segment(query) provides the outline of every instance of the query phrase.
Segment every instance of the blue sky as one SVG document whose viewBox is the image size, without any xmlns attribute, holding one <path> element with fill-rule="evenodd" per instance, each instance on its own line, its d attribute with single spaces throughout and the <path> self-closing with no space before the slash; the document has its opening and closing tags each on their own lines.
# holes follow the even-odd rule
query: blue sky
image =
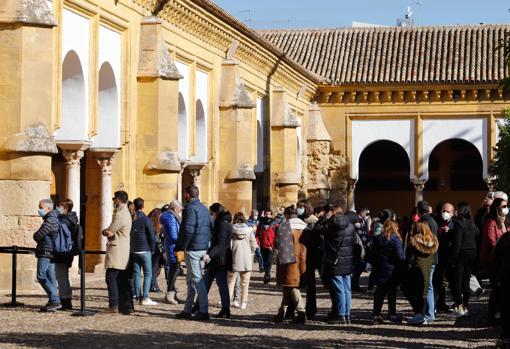
<svg viewBox="0 0 510 349">
<path fill-rule="evenodd" d="M 254 0 L 212 0 L 234 16 L 254 29 L 277 28 L 350 27 L 353 21 L 366 22 L 374 24 L 395 25 L 397 18 L 403 16 L 407 10 L 407 6 L 412 5 L 416 25 L 464 24 L 495 23 L 501 24 L 510 23 L 510 0 L 504 0 L 364 0 Z"/>
</svg>

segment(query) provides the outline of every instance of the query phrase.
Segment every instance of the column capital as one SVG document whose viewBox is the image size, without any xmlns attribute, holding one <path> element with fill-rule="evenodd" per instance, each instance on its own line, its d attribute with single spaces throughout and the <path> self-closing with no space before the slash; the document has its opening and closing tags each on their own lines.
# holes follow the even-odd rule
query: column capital
<svg viewBox="0 0 510 349">
<path fill-rule="evenodd" d="M 416 190 L 423 190 L 427 181 L 427 179 L 412 178 L 410 179 L 414 186 Z"/>
<path fill-rule="evenodd" d="M 62 153 L 65 159 L 65 163 L 67 167 L 80 167 L 80 162 L 84 155 L 84 151 L 82 150 L 74 150 L 66 149 L 68 150 L 63 150 Z"/>
<path fill-rule="evenodd" d="M 114 148 L 94 148 L 96 149 L 91 149 L 92 155 L 99 165 L 101 169 L 102 174 L 104 175 L 111 176 L 112 170 L 113 158 L 115 154 L 120 149 Z"/>
</svg>

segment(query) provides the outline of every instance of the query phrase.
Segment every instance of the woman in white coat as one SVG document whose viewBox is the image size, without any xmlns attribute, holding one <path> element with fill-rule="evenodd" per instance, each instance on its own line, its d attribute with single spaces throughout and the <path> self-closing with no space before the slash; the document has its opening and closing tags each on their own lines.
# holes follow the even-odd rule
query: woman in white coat
<svg viewBox="0 0 510 349">
<path fill-rule="evenodd" d="M 251 227 L 246 224 L 247 221 L 242 211 L 235 214 L 233 221 L 233 227 L 231 244 L 232 256 L 232 271 L 229 271 L 228 276 L 229 293 L 231 297 L 233 297 L 235 282 L 237 275 L 240 275 L 241 291 L 241 309 L 246 309 L 247 305 L 249 284 L 253 265 L 253 256 L 257 246 L 256 240 Z"/>
</svg>

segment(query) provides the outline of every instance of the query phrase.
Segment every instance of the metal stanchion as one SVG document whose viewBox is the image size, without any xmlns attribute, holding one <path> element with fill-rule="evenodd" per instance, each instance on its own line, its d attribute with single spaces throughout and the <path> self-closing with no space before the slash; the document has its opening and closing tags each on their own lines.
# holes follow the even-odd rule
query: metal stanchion
<svg viewBox="0 0 510 349">
<path fill-rule="evenodd" d="M 80 250 L 79 254 L 80 278 L 80 310 L 72 313 L 72 316 L 90 316 L 94 315 L 94 313 L 85 309 L 85 252 L 84 250 Z"/>
<path fill-rule="evenodd" d="M 9 303 L 4 304 L 5 306 L 12 307 L 16 307 L 23 306 L 23 303 L 19 302 L 18 303 L 16 299 L 17 297 L 16 291 L 17 285 L 17 260 L 18 246 L 14 245 L 12 247 L 12 280 L 11 285 L 12 289 L 11 294 L 11 302 Z"/>
</svg>

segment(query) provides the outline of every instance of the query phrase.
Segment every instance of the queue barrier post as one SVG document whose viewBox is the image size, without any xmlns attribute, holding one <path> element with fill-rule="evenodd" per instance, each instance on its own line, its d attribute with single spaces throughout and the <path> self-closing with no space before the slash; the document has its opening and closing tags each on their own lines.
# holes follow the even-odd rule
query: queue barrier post
<svg viewBox="0 0 510 349">
<path fill-rule="evenodd" d="M 11 289 L 11 302 L 3 304 L 8 307 L 19 307 L 25 305 L 22 303 L 17 301 L 17 295 L 16 291 L 17 287 L 17 262 L 18 246 L 13 244 L 11 253 L 12 257 L 12 268 Z"/>
<path fill-rule="evenodd" d="M 86 310 L 85 307 L 85 256 L 87 253 L 92 254 L 105 254 L 105 251 L 90 251 L 80 250 L 79 255 L 79 259 L 80 281 L 80 310 L 72 313 L 71 316 L 90 316 L 94 315 L 94 312 Z"/>
</svg>

